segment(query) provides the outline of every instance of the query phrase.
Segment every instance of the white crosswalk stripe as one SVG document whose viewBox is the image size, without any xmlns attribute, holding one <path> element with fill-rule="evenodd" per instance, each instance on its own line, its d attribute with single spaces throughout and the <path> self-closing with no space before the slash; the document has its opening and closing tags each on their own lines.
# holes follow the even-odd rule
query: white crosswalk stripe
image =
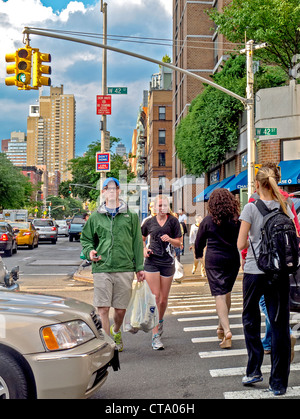
<svg viewBox="0 0 300 419">
<path fill-rule="evenodd" d="M 209 295 L 199 296 L 194 292 L 183 296 L 175 295 L 170 295 L 168 308 L 171 312 L 183 326 L 183 331 L 191 336 L 192 343 L 196 345 L 200 359 L 204 359 L 215 358 L 217 363 L 225 357 L 228 358 L 232 357 L 234 367 L 209 369 L 210 376 L 215 379 L 225 377 L 244 376 L 246 371 L 246 357 L 244 366 L 237 367 L 236 365 L 241 356 L 247 357 L 247 351 L 245 347 L 242 321 L 242 293 L 232 293 L 232 302 L 229 319 L 230 319 L 230 328 L 234 331 L 232 339 L 234 347 L 234 341 L 240 348 L 241 342 L 244 347 L 239 349 L 220 350 L 199 351 L 202 344 L 217 344 L 221 341 L 216 337 L 216 330 L 218 322 L 218 318 L 215 307 L 215 298 Z M 254 388 L 237 391 L 227 391 L 223 393 L 224 399 L 265 399 L 277 397 L 265 388 Z M 291 398 L 296 397 L 300 398 L 300 386 L 289 387 L 285 396 L 280 396 Z M 291 327 L 298 329 L 300 317 L 298 312 L 291 315 Z M 291 363 L 291 373 L 300 371 L 300 363 Z M 269 374 L 271 369 L 271 365 L 262 365 L 262 374 Z M 262 317 L 262 333 L 265 325 L 263 314 Z M 295 345 L 295 351 L 300 351 L 300 345 Z M 199 333 L 198 337 L 193 336 L 194 332 Z M 192 322 L 192 325 L 185 324 Z M 266 383 L 269 381 L 265 378 Z"/>
</svg>

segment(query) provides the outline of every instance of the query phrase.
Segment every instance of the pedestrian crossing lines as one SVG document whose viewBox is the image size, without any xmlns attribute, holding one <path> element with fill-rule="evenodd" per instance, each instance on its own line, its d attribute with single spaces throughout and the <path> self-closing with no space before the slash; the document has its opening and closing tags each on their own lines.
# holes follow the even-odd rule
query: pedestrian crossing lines
<svg viewBox="0 0 300 419">
<path fill-rule="evenodd" d="M 216 337 L 216 330 L 218 322 L 218 317 L 216 313 L 214 297 L 207 295 L 197 296 L 194 292 L 183 295 L 170 295 L 168 309 L 177 317 L 177 321 L 182 325 L 183 331 L 191 340 L 199 354 L 199 359 L 204 361 L 211 359 L 215 367 L 220 365 L 220 368 L 209 369 L 209 373 L 213 380 L 240 376 L 240 381 L 238 385 L 242 389 L 233 391 L 227 391 L 222 394 L 225 399 L 263 399 L 276 397 L 270 392 L 266 390 L 269 377 L 265 375 L 263 385 L 255 387 L 243 387 L 240 383 L 246 371 L 247 353 L 245 345 L 242 322 L 242 293 L 232 293 L 232 304 L 229 317 L 231 330 L 233 334 L 232 341 L 232 349 L 228 350 L 219 349 L 217 344 L 221 341 Z M 300 398 L 300 386 L 291 386 L 284 397 L 293 398 Z M 291 372 L 295 377 L 299 377 L 300 363 L 295 362 L 291 364 Z M 299 316 L 295 316 L 291 315 L 291 327 L 299 325 Z M 262 365 L 262 374 L 269 374 L 271 369 L 271 365 Z M 265 325 L 264 316 L 262 315 L 261 329 L 263 334 Z M 226 366 L 232 362 L 232 366 L 228 368 L 224 368 L 224 363 L 223 359 L 227 359 Z M 295 345 L 295 353 L 300 352 L 300 345 Z M 270 363 L 270 359 L 266 358 L 266 362 Z M 235 380 L 233 387 L 237 385 Z M 296 383 L 300 383 L 299 379 Z"/>
</svg>

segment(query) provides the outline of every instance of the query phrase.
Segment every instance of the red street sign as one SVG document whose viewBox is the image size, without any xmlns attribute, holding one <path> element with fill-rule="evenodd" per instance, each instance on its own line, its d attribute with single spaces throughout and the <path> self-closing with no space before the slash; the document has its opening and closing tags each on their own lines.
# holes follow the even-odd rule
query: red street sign
<svg viewBox="0 0 300 419">
<path fill-rule="evenodd" d="M 97 152 L 96 155 L 96 172 L 100 172 L 104 171 L 105 172 L 109 172 L 110 170 L 110 152 L 106 152 L 100 153 L 102 152 Z"/>
<path fill-rule="evenodd" d="M 96 111 L 97 115 L 111 115 L 111 95 L 97 95 L 97 107 Z"/>
</svg>

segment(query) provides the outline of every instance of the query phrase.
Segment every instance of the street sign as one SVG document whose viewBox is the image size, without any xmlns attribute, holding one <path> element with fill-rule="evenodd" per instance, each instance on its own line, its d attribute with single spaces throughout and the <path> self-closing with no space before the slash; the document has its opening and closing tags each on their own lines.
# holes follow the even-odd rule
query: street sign
<svg viewBox="0 0 300 419">
<path fill-rule="evenodd" d="M 97 107 L 96 109 L 97 115 L 111 115 L 111 96 L 109 95 L 97 95 Z"/>
<path fill-rule="evenodd" d="M 109 172 L 110 170 L 110 152 L 97 152 L 96 155 L 96 172 Z"/>
<path fill-rule="evenodd" d="M 108 87 L 108 94 L 127 94 L 127 87 Z"/>
<path fill-rule="evenodd" d="M 256 134 L 257 136 L 272 135 L 277 135 L 277 128 L 256 128 Z"/>
</svg>

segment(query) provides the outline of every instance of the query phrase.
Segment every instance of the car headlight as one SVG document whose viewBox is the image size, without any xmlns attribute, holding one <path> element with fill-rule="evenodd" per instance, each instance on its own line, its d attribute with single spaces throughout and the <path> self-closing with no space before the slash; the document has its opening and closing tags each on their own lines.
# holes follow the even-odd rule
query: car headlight
<svg viewBox="0 0 300 419">
<path fill-rule="evenodd" d="M 77 320 L 68 322 L 56 324 L 49 326 L 47 326 L 41 329 L 41 336 L 46 348 L 50 351 L 69 349 L 75 347 L 95 338 L 95 334 L 86 323 L 80 320 Z"/>
</svg>

